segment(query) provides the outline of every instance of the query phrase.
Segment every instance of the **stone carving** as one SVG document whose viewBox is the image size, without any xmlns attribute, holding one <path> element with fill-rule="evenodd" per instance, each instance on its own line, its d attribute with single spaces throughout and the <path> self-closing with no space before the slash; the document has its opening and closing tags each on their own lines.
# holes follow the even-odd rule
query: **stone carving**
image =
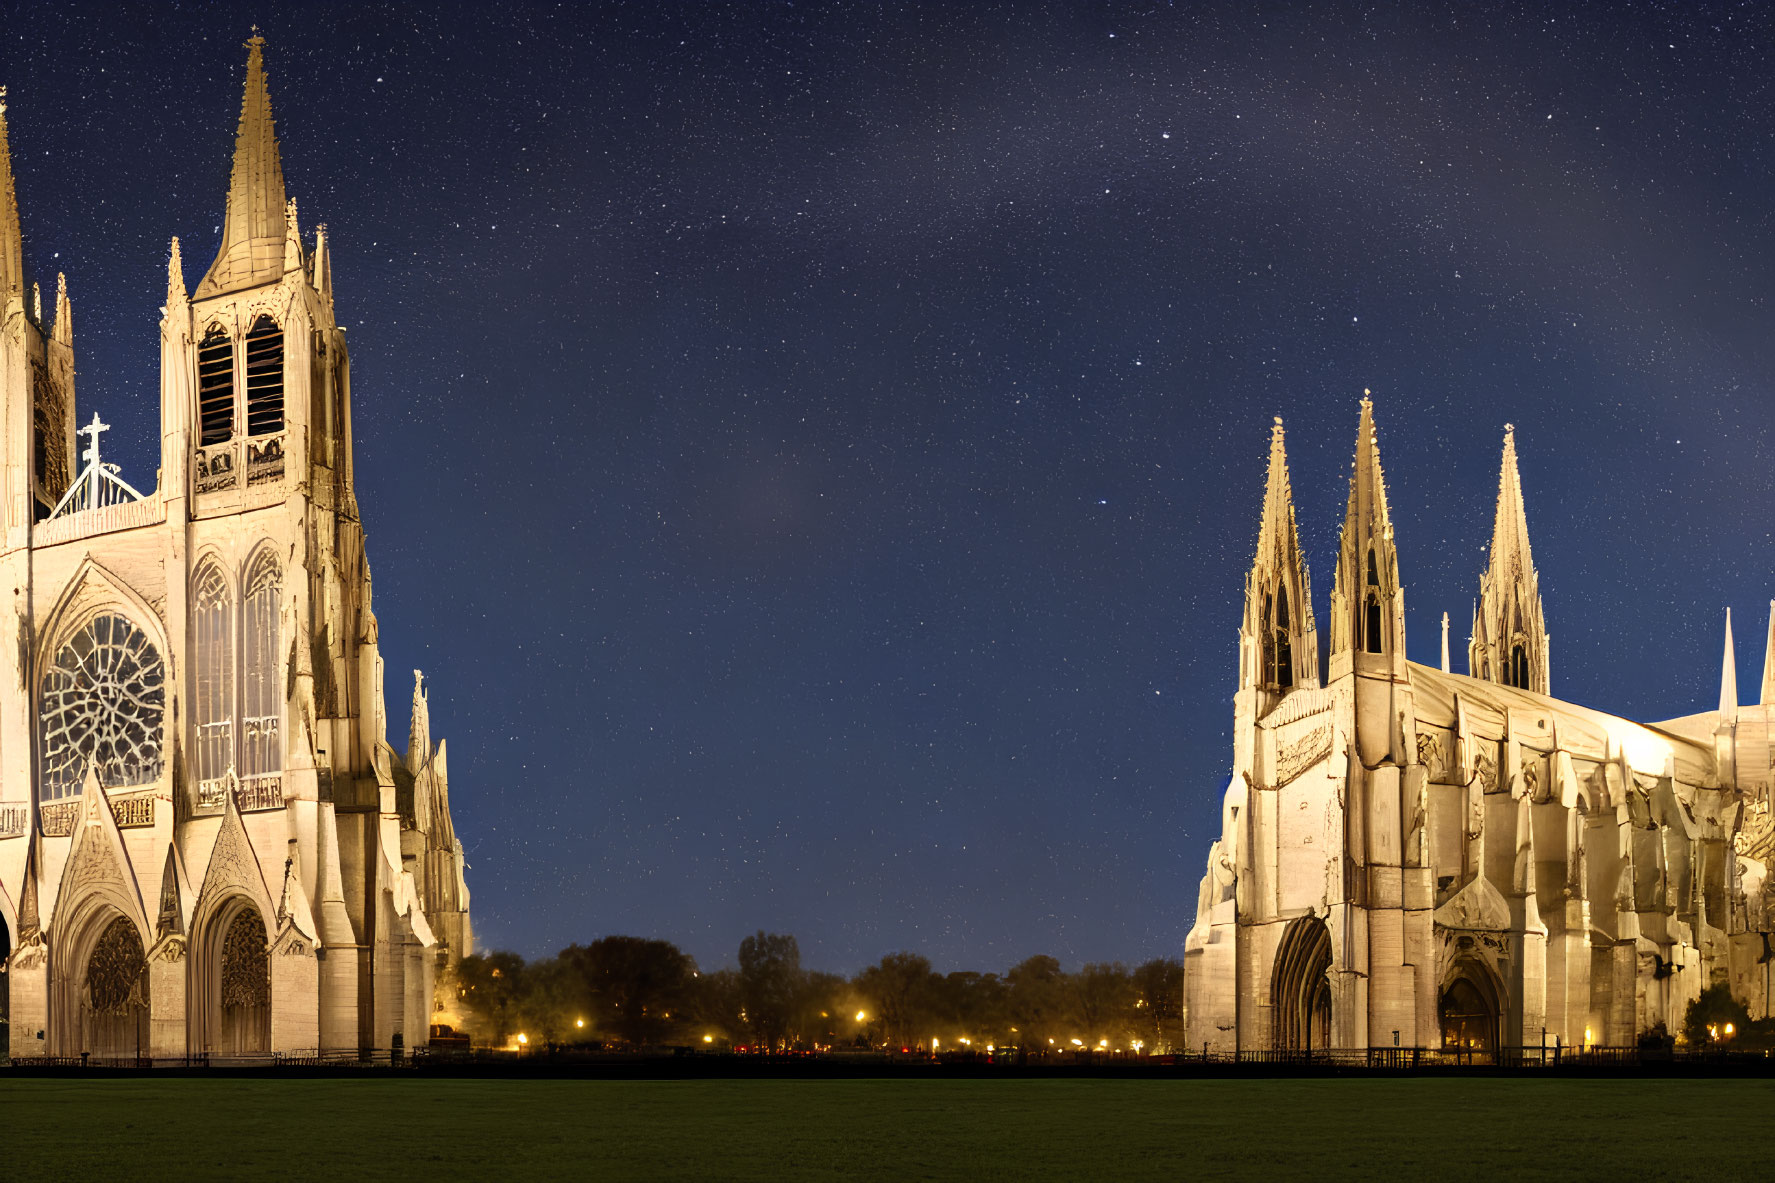
<svg viewBox="0 0 1775 1183">
<path fill-rule="evenodd" d="M 1483 746 L 1478 752 L 1476 758 L 1476 772 L 1483 792 L 1488 794 L 1498 791 L 1498 775 L 1496 757 Z"/>
<path fill-rule="evenodd" d="M 72 834 L 79 814 L 78 801 L 68 800 L 40 805 L 39 816 L 41 830 L 45 837 L 60 837 Z"/>
<path fill-rule="evenodd" d="M 114 819 L 120 828 L 153 826 L 155 811 L 155 798 L 151 792 L 113 798 L 110 803 Z"/>
<path fill-rule="evenodd" d="M 1446 755 L 1441 737 L 1433 732 L 1420 731 L 1417 735 L 1416 744 L 1418 762 L 1425 767 L 1430 781 L 1442 781 L 1447 773 Z"/>
<path fill-rule="evenodd" d="M 1308 768 L 1330 754 L 1332 731 L 1330 724 L 1325 723 L 1291 742 L 1281 745 L 1278 751 L 1275 781 L 1278 786 L 1286 784 Z"/>
</svg>

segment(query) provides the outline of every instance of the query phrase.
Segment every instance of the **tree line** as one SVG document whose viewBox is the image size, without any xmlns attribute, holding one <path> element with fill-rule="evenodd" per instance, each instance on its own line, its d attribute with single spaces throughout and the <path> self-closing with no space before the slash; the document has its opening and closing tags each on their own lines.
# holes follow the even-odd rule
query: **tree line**
<svg viewBox="0 0 1775 1183">
<path fill-rule="evenodd" d="M 741 941 L 735 965 L 707 972 L 669 941 L 613 935 L 532 962 L 508 951 L 466 957 L 455 972 L 462 1024 L 482 1042 L 496 1045 L 590 1043 L 633 1048 L 684 1046 L 777 1051 L 850 1048 L 945 1052 L 998 1050 L 1038 1056 L 1087 1050 L 1147 1054 L 1168 1050 L 1182 1037 L 1183 967 L 1174 959 L 1154 959 L 1131 969 L 1119 962 L 1088 964 L 1069 974 L 1053 956 L 1030 956 L 1001 974 L 966 971 L 938 974 L 925 957 L 911 952 L 893 952 L 849 978 L 804 968 L 795 937 L 761 931 Z"/>
</svg>

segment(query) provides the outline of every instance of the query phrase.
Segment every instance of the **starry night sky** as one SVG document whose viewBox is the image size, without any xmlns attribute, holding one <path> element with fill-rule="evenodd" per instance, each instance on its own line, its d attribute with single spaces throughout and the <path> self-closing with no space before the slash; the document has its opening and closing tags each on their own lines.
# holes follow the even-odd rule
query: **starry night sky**
<svg viewBox="0 0 1775 1183">
<path fill-rule="evenodd" d="M 1775 556 L 1771 13 L 1743 5 L 937 5 L 911 8 L 772 4 L 456 8 L 0 6 L 0 53 L 31 269 L 70 276 L 82 417 L 98 410 L 126 479 L 152 486 L 166 240 L 180 234 L 192 284 L 215 251 L 251 22 L 260 22 L 288 184 L 306 230 L 329 225 L 341 321 L 351 328 L 359 484 L 389 675 L 390 740 L 404 749 L 411 668 L 428 671 L 482 943 L 536 956 L 610 932 L 666 937 L 716 967 L 757 927 L 797 934 L 807 965 L 844 972 L 908 947 L 945 969 L 999 970 L 1035 952 L 1079 961 L 1180 956 L 1228 768 L 1241 586 L 1255 539 L 1271 416 L 1282 414 L 1322 637 L 1361 391 L 1373 388 L 1415 660 L 1436 661 L 1441 612 L 1452 614 L 1457 671 L 1486 555 L 1503 424 L 1515 422 L 1558 696 L 1648 720 L 1712 707 L 1725 607 L 1735 608 L 1743 696 L 1755 699 Z"/>
</svg>

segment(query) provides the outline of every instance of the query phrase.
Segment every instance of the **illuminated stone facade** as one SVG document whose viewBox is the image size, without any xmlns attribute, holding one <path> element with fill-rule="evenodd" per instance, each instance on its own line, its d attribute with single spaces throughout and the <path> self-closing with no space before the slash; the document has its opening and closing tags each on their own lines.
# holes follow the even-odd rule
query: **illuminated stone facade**
<svg viewBox="0 0 1775 1183">
<path fill-rule="evenodd" d="M 174 238 L 161 329 L 159 485 L 142 495 L 102 461 L 100 422 L 76 428 L 71 310 L 64 282 L 47 323 L 36 285 L 26 286 L 4 106 L 0 102 L 0 439 L 5 446 L 0 581 L 14 592 L 0 658 L 0 949 L 12 1055 L 117 1057 L 336 1052 L 427 1043 L 436 977 L 471 947 L 462 854 L 450 820 L 444 746 L 432 744 L 426 698 L 416 683 L 413 733 L 404 759 L 386 741 L 382 657 L 354 485 L 349 356 L 335 313 L 325 229 L 305 243 L 285 189 L 258 37 L 251 47 L 220 250 L 190 296 Z"/>
<path fill-rule="evenodd" d="M 1400 1047 L 1476 1051 L 1531 1045 L 1629 1045 L 1656 1027 L 1679 1030 L 1688 1001 L 1721 980 L 1757 1015 L 1768 1014 L 1770 902 L 1764 891 L 1775 842 L 1770 823 L 1770 716 L 1775 703 L 1775 648 L 1768 654 L 1758 706 L 1738 706 L 1729 616 L 1718 709 L 1644 725 L 1550 697 L 1550 658 L 1512 434 L 1507 430 L 1491 550 L 1474 616 L 1467 676 L 1450 672 L 1446 614 L 1438 667 L 1405 658 L 1403 589 L 1369 401 L 1363 400 L 1346 517 L 1330 603 L 1328 668 L 1322 681 L 1307 567 L 1298 545 L 1280 419 L 1274 427 L 1256 560 L 1248 577 L 1235 708 L 1234 764 L 1186 948 L 1186 1045 L 1221 1050 Z"/>
</svg>

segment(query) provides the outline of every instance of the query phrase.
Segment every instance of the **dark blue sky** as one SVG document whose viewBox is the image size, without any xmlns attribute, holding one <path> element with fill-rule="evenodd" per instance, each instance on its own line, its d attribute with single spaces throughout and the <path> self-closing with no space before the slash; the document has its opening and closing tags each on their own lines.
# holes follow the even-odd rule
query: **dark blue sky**
<svg viewBox="0 0 1775 1183">
<path fill-rule="evenodd" d="M 1744 695 L 1755 696 L 1771 580 L 1775 108 L 1770 10 L 1749 5 L 970 5 L 795 5 L 330 6 L 141 8 L 0 4 L 0 56 L 31 267 L 70 275 L 82 414 L 100 411 L 127 479 L 152 484 L 165 244 L 178 233 L 194 282 L 217 242 L 250 21 L 260 21 L 290 192 L 333 241 L 339 314 L 351 328 L 359 482 L 392 692 L 390 738 L 405 746 L 408 669 L 428 670 L 482 942 L 536 955 L 613 931 L 665 937 L 717 966 L 757 927 L 796 933 L 808 964 L 844 972 L 906 947 L 949 969 L 1180 955 L 1226 775 L 1240 595 L 1257 523 L 1270 416 L 1284 415 L 1317 614 L 1324 617 L 1361 390 L 1374 389 L 1415 659 L 1435 661 L 1441 612 L 1453 614 L 1458 670 L 1485 553 L 1503 424 L 1515 422 L 1559 696 L 1651 720 L 1713 705 L 1724 607 L 1736 608 Z"/>
</svg>

